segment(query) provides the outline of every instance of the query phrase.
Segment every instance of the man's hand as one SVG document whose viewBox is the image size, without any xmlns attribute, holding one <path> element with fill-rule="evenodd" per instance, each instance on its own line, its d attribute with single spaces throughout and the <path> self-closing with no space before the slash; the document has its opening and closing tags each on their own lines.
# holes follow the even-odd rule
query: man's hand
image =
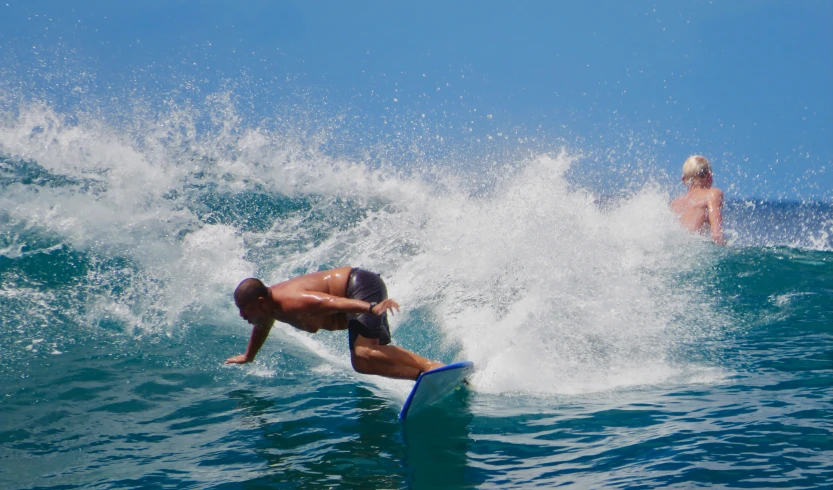
<svg viewBox="0 0 833 490">
<path fill-rule="evenodd" d="M 388 298 L 377 304 L 371 311 L 371 313 L 377 316 L 381 315 L 388 311 L 391 311 L 391 315 L 394 315 L 393 310 L 399 312 L 400 308 L 397 302 L 392 299 Z"/>
<path fill-rule="evenodd" d="M 243 364 L 251 362 L 251 360 L 247 359 L 246 355 L 245 354 L 241 354 L 227 359 L 224 364 Z"/>
</svg>

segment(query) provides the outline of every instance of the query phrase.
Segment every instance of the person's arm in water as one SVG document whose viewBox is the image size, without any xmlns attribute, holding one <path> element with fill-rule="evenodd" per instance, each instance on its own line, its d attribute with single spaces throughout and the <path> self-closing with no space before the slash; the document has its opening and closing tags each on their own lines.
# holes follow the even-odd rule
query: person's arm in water
<svg viewBox="0 0 833 490">
<path fill-rule="evenodd" d="M 722 245 L 726 245 L 722 229 L 722 217 L 723 193 L 718 189 L 712 189 L 708 196 L 708 214 L 712 240 L 717 244 Z"/>
<path fill-rule="evenodd" d="M 252 330 L 251 336 L 245 354 L 235 356 L 226 360 L 224 364 L 242 364 L 254 361 L 255 357 L 267 338 L 275 320 L 273 320 L 264 325 L 255 325 Z"/>
</svg>

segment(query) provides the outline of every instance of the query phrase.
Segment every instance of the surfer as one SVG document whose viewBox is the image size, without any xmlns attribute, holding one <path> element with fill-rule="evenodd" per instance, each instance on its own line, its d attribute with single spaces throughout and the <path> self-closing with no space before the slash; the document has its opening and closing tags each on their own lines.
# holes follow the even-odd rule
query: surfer
<svg viewBox="0 0 833 490">
<path fill-rule="evenodd" d="M 713 180 L 712 170 L 709 162 L 705 157 L 698 155 L 692 155 L 684 162 L 682 180 L 688 187 L 687 193 L 671 202 L 671 209 L 677 214 L 681 224 L 688 231 L 705 235 L 710 232 L 712 240 L 719 245 L 726 245 L 722 229 L 722 217 L 723 195 L 721 190 L 712 186 Z"/>
<path fill-rule="evenodd" d="M 241 281 L 234 293 L 234 300 L 242 318 L 254 326 L 245 354 L 226 359 L 226 364 L 241 364 L 252 362 L 266 339 L 275 320 L 286 323 L 300 330 L 312 333 L 322 330 L 348 330 L 352 367 L 359 373 L 414 380 L 423 372 L 443 366 L 442 363 L 431 361 L 402 348 L 390 345 L 391 337 L 386 313 L 399 312 L 399 303 L 387 297 L 386 285 L 378 274 L 362 269 L 348 266 L 304 275 L 267 287 L 260 279 L 250 278 Z"/>
</svg>

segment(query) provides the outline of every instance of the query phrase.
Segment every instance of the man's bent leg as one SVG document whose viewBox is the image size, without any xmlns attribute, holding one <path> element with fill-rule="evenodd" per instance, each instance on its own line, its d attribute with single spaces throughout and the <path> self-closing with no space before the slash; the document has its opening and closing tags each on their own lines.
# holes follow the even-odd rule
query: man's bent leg
<svg viewBox="0 0 833 490">
<path fill-rule="evenodd" d="M 400 379 L 417 379 L 420 373 L 443 366 L 444 364 L 431 361 L 416 354 L 399 347 L 390 345 L 379 345 L 378 339 L 366 338 L 358 334 L 351 355 L 351 360 L 355 370 L 364 374 L 371 374 Z"/>
</svg>

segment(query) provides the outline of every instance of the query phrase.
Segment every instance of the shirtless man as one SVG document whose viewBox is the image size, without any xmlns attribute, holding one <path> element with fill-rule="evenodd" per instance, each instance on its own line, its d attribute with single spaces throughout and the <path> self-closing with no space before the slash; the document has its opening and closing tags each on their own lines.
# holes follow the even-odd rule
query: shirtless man
<svg viewBox="0 0 833 490">
<path fill-rule="evenodd" d="M 705 157 L 698 155 L 693 155 L 686 160 L 683 166 L 683 173 L 682 180 L 688 187 L 688 192 L 674 200 L 671 204 L 671 208 L 678 216 L 681 223 L 687 230 L 704 235 L 709 232 L 713 241 L 721 246 L 726 244 L 722 230 L 722 216 L 723 194 L 720 189 L 712 187 L 713 179 L 710 163 Z"/>
<path fill-rule="evenodd" d="M 392 299 L 387 298 L 386 286 L 379 275 L 366 270 L 348 266 L 304 275 L 267 287 L 257 278 L 244 279 L 235 290 L 234 299 L 242 318 L 254 326 L 245 354 L 226 359 L 226 364 L 240 364 L 252 362 L 266 339 L 272 326 L 276 320 L 310 333 L 320 330 L 349 330 L 349 343 L 352 367 L 359 373 L 378 375 L 394 378 L 416 380 L 421 373 L 442 366 L 442 363 L 431 361 L 399 347 L 390 345 L 391 338 L 386 312 L 399 311 L 399 305 Z"/>
</svg>

